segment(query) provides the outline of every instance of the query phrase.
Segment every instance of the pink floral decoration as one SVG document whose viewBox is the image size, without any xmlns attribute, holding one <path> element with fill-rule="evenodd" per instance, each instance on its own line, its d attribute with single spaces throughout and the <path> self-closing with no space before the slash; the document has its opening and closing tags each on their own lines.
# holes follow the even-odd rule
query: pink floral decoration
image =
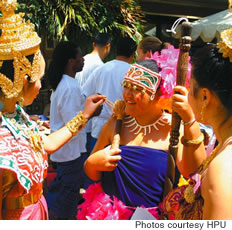
<svg viewBox="0 0 232 230">
<path fill-rule="evenodd" d="M 147 59 L 151 59 L 155 60 L 160 68 L 162 69 L 160 73 L 163 81 L 163 84 L 161 85 L 162 95 L 163 98 L 169 98 L 172 96 L 173 92 L 173 88 L 175 87 L 176 83 L 177 65 L 179 54 L 179 49 L 174 48 L 174 46 L 170 45 L 169 45 L 167 49 L 163 49 L 160 55 L 158 51 L 153 54 L 151 54 L 151 58 L 145 58 Z M 192 67 L 190 62 L 190 58 L 189 56 L 189 61 L 187 77 L 186 82 L 186 87 L 189 87 L 189 81 L 191 74 L 191 69 Z"/>
<path fill-rule="evenodd" d="M 105 193 L 104 192 L 102 188 L 100 183 L 96 183 L 98 184 L 91 184 L 86 191 L 83 196 L 85 200 L 82 204 L 78 206 L 78 210 L 77 219 L 80 220 L 129 220 L 134 212 L 132 211 L 136 209 L 135 207 L 129 207 L 125 205 L 122 201 L 118 200 L 114 195 L 112 200 L 110 196 Z M 149 208 L 145 208 L 153 215 L 156 219 L 160 219 L 158 207 L 153 207 Z M 146 207 L 142 206 L 142 209 Z"/>
<path fill-rule="evenodd" d="M 78 206 L 78 210 L 77 219 L 80 220 L 128 220 L 134 212 L 131 210 L 115 197 L 113 197 L 113 201 L 108 195 L 104 193 L 100 184 L 99 182 L 98 184 L 94 184 L 90 185 L 83 196 L 85 200 L 82 204 Z"/>
</svg>

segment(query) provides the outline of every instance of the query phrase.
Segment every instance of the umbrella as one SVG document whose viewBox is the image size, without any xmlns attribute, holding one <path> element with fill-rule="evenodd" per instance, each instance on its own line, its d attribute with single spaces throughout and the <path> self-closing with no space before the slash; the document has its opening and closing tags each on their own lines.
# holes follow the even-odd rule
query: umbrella
<svg viewBox="0 0 232 230">
<path fill-rule="evenodd" d="M 192 40 L 195 40 L 200 37 L 204 42 L 211 42 L 216 37 L 218 42 L 220 39 L 220 32 L 226 29 L 228 29 L 232 27 L 232 14 L 228 9 L 217 13 L 200 19 L 193 22 L 192 25 L 193 29 L 192 34 Z M 173 35 L 175 38 L 180 38 L 180 26 L 178 26 L 176 32 L 177 33 Z"/>
</svg>

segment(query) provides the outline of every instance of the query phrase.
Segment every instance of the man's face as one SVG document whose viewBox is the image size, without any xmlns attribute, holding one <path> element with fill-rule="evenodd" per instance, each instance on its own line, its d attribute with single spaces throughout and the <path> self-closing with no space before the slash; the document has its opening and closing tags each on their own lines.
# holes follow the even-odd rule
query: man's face
<svg viewBox="0 0 232 230">
<path fill-rule="evenodd" d="M 72 65 L 73 71 L 74 73 L 82 71 L 84 64 L 84 59 L 82 55 L 82 53 L 80 49 L 81 48 L 78 48 L 76 53 L 76 57 L 73 62 L 73 67 Z"/>
</svg>

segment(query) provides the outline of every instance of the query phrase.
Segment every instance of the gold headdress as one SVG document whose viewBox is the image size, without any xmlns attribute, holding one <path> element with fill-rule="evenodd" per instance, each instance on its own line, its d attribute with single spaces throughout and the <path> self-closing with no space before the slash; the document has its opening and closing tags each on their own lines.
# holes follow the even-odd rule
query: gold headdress
<svg viewBox="0 0 232 230">
<path fill-rule="evenodd" d="M 225 30 L 221 32 L 221 40 L 217 45 L 219 49 L 219 52 L 222 53 L 224 58 L 225 58 L 229 57 L 231 63 L 232 61 L 232 28 Z"/>
<path fill-rule="evenodd" d="M 2 91 L 7 98 L 13 98 L 18 96 L 22 90 L 24 77 L 26 74 L 30 77 L 30 81 L 33 82 L 37 79 L 39 73 L 40 55 L 40 47 L 41 39 L 34 30 L 34 25 L 29 22 L 30 21 L 25 22 L 23 18 L 24 14 L 23 13 L 15 14 L 15 11 L 17 7 L 17 0 L 0 0 L 0 10 L 3 16 L 0 19 L 0 69 L 4 61 L 9 60 L 13 60 L 14 74 L 14 81 L 12 82 L 8 77 L 1 73 L 0 74 L 0 86 Z M 26 56 L 35 54 L 32 65 Z"/>
</svg>

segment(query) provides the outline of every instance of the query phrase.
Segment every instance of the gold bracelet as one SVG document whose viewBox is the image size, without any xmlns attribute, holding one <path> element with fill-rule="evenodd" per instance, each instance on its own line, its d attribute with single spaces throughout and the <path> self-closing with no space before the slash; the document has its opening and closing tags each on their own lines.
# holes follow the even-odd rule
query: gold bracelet
<svg viewBox="0 0 232 230">
<path fill-rule="evenodd" d="M 69 129 L 69 130 L 72 134 L 74 136 L 87 124 L 88 120 L 88 119 L 85 118 L 81 110 L 74 118 L 64 125 Z"/>
<path fill-rule="evenodd" d="M 184 138 L 184 136 L 182 136 L 181 141 L 181 142 L 184 146 L 197 145 L 201 144 L 204 140 L 204 135 L 202 132 L 199 137 L 193 140 L 189 140 Z"/>
</svg>

